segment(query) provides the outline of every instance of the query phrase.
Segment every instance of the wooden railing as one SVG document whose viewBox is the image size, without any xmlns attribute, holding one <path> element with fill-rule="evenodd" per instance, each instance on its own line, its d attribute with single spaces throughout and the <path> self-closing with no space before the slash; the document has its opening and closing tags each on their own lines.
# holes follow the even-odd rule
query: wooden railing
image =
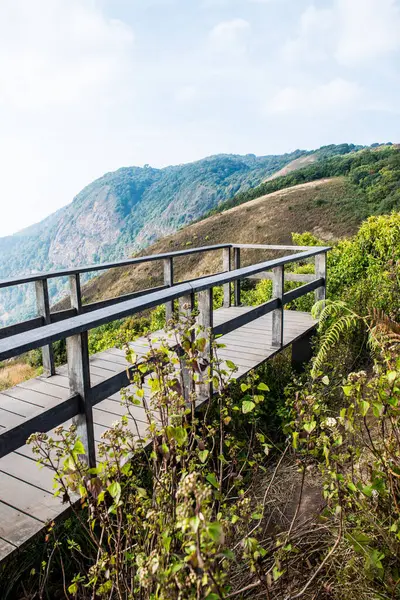
<svg viewBox="0 0 400 600">
<path fill-rule="evenodd" d="M 133 366 L 96 385 L 91 386 L 89 365 L 88 332 L 94 328 L 164 304 L 167 309 L 167 318 L 171 315 L 175 300 L 194 306 L 195 294 L 198 300 L 199 324 L 212 335 L 225 334 L 272 311 L 272 343 L 277 349 L 283 346 L 284 306 L 295 299 L 313 291 L 317 300 L 324 299 L 326 291 L 326 257 L 329 247 L 307 247 L 224 244 L 138 258 L 100 265 L 33 275 L 0 283 L 0 287 L 32 282 L 36 284 L 39 318 L 3 328 L 0 343 L 0 361 L 15 357 L 33 349 L 44 348 L 43 358 L 48 372 L 54 372 L 54 363 L 51 347 L 55 341 L 66 339 L 70 390 L 72 396 L 58 405 L 37 414 L 21 424 L 3 431 L 0 437 L 0 458 L 24 445 L 31 432 L 47 431 L 73 418 L 77 422 L 90 465 L 95 466 L 95 446 L 93 422 L 93 407 L 100 402 L 129 384 L 133 373 L 138 366 Z M 83 306 L 80 285 L 80 274 L 94 270 L 101 270 L 162 259 L 164 266 L 164 286 L 93 304 Z M 272 299 L 265 303 L 218 326 L 213 327 L 213 287 L 224 286 L 224 306 L 231 306 L 232 288 L 235 306 L 240 305 L 240 282 L 247 278 L 273 278 Z M 223 249 L 223 272 L 175 284 L 173 274 L 173 259 L 178 256 Z M 48 279 L 67 275 L 70 279 L 71 309 L 57 313 L 50 313 L 47 283 Z M 283 257 L 241 267 L 240 251 L 245 248 L 282 251 L 291 250 L 296 252 Z M 315 275 L 297 275 L 285 272 L 285 264 L 315 259 Z M 299 287 L 287 292 L 283 291 L 285 281 L 306 282 Z M 204 352 L 207 359 L 211 362 L 210 350 L 211 344 L 207 343 Z"/>
</svg>

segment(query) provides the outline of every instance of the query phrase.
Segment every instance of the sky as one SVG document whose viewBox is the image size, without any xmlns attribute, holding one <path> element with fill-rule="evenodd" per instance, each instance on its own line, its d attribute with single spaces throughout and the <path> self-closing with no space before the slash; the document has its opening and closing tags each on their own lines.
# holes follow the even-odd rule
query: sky
<svg viewBox="0 0 400 600">
<path fill-rule="evenodd" d="M 400 142 L 400 0 L 0 0 L 0 236 L 8 235 L 38 221 L 69 202 L 86 185 L 104 173 L 125 166 L 150 164 L 156 167 L 188 162 L 219 153 L 281 154 L 299 148 L 310 149 L 332 143 Z"/>
</svg>

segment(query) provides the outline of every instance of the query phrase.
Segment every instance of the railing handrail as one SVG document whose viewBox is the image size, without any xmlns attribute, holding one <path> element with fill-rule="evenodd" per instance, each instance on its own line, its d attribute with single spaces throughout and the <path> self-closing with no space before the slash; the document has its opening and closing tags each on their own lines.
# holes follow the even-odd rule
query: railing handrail
<svg viewBox="0 0 400 600">
<path fill-rule="evenodd" d="M 49 279 L 85 273 L 94 272 L 160 260 L 204 252 L 220 250 L 226 248 L 259 249 L 262 250 L 287 250 L 291 249 L 301 251 L 311 248 L 323 248 L 319 246 L 271 245 L 251 244 L 240 244 L 226 243 L 199 247 L 165 253 L 129 258 L 111 262 L 73 267 L 64 269 L 38 273 L 34 273 L 4 280 L 0 280 L 0 289 L 13 286 Z"/>
<path fill-rule="evenodd" d="M 0 361 L 15 357 L 27 351 L 42 347 L 55 341 L 79 334 L 108 323 L 169 302 L 191 293 L 195 293 L 228 283 L 236 281 L 261 272 L 328 252 L 330 247 L 313 247 L 306 251 L 271 260 L 210 276 L 197 279 L 188 283 L 176 284 L 169 288 L 155 292 L 114 305 L 71 317 L 60 322 L 42 326 L 27 332 L 14 335 L 4 339 L 0 340 Z"/>
<path fill-rule="evenodd" d="M 32 274 L 0 281 L 0 289 L 2 288 L 34 282 L 42 280 L 79 274 L 104 270 L 148 262 L 188 255 L 201 252 L 214 251 L 226 248 L 232 247 L 232 243 L 192 248 L 183 250 L 126 259 L 122 259 L 118 261 L 83 266 Z"/>
</svg>

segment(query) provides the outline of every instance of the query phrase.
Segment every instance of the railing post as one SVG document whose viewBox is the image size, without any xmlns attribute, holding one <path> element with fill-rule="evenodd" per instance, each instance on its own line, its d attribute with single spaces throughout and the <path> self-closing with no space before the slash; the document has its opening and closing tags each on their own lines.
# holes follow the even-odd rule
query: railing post
<svg viewBox="0 0 400 600">
<path fill-rule="evenodd" d="M 164 285 L 169 286 L 169 287 L 173 286 L 173 257 L 169 257 L 163 260 L 164 270 Z M 165 303 L 166 311 L 166 323 L 171 319 L 173 315 L 174 305 L 173 300 Z"/>
<path fill-rule="evenodd" d="M 47 279 L 40 279 L 35 282 L 36 296 L 37 307 L 38 315 L 43 317 L 46 325 L 51 323 L 50 308 Z M 54 356 L 52 344 L 50 344 L 41 348 L 42 353 L 43 371 L 44 375 L 48 377 L 56 374 Z"/>
<path fill-rule="evenodd" d="M 71 308 L 74 308 L 79 315 L 82 311 L 82 297 L 81 293 L 80 276 L 78 272 L 69 276 L 69 277 Z"/>
<path fill-rule="evenodd" d="M 280 304 L 272 313 L 272 346 L 281 348 L 283 345 L 284 313 L 283 299 L 284 289 L 284 266 L 280 265 L 273 269 L 273 288 L 272 297 L 277 298 Z"/>
<path fill-rule="evenodd" d="M 179 358 L 182 378 L 183 390 L 183 396 L 188 403 L 193 389 L 192 373 L 188 370 L 186 362 L 184 359 L 184 351 L 182 348 Z M 183 296 L 179 299 L 179 317 L 183 319 L 185 326 L 190 318 L 195 308 L 194 295 L 195 294 L 191 293 L 190 294 Z M 194 333 L 192 330 L 189 334 L 192 342 L 194 341 Z M 184 331 L 185 335 L 188 331 Z"/>
<path fill-rule="evenodd" d="M 323 287 L 321 287 L 315 290 L 315 302 L 322 301 L 326 300 L 326 288 L 327 266 L 327 252 L 323 252 L 315 256 L 315 271 L 316 279 L 320 278 L 324 278 L 324 283 Z"/>
<path fill-rule="evenodd" d="M 223 285 L 223 306 L 228 309 L 231 305 L 231 281 Z M 231 271 L 231 249 L 232 248 L 228 247 L 223 249 L 223 271 Z"/>
<path fill-rule="evenodd" d="M 83 333 L 67 338 L 67 348 L 68 366 L 70 390 L 72 394 L 79 394 L 81 399 L 81 411 L 79 415 L 72 420 L 78 429 L 77 433 L 85 448 L 87 462 L 92 469 L 96 466 L 96 457 L 94 433 L 93 418 L 93 412 L 90 397 L 90 375 L 88 341 L 88 332 Z M 76 309 L 77 314 L 82 313 L 82 298 L 79 272 L 69 276 L 71 307 Z"/>
<path fill-rule="evenodd" d="M 234 283 L 234 306 L 240 306 L 241 302 L 240 285 L 241 285 L 240 280 L 235 280 Z M 234 255 L 233 259 L 234 265 L 234 270 L 239 269 L 241 268 L 240 248 L 234 248 Z"/>
<path fill-rule="evenodd" d="M 213 316 L 213 290 L 210 288 L 198 293 L 198 309 L 199 313 L 197 318 L 197 322 L 201 329 L 198 338 L 204 338 L 206 340 L 203 351 L 199 353 L 199 372 L 198 399 L 201 403 L 207 400 L 210 400 L 213 392 L 211 380 L 212 376 L 212 338 Z"/>
<path fill-rule="evenodd" d="M 67 338 L 67 350 L 69 381 L 70 390 L 71 394 L 79 394 L 80 398 L 80 412 L 77 416 L 73 418 L 73 422 L 77 427 L 77 433 L 83 444 L 85 449 L 85 457 L 90 468 L 96 467 L 96 456 L 93 417 L 93 412 L 90 391 L 91 390 L 90 379 L 88 342 L 87 331 Z"/>
</svg>

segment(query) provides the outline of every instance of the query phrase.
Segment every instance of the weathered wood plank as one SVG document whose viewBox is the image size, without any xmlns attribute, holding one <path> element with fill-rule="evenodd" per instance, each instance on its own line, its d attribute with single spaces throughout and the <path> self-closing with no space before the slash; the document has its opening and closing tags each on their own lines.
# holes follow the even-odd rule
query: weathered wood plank
<svg viewBox="0 0 400 600">
<path fill-rule="evenodd" d="M 25 283 L 34 282 L 38 280 L 67 276 L 79 273 L 84 273 L 93 272 L 148 262 L 162 260 L 166 258 L 177 256 L 183 256 L 198 253 L 220 250 L 220 249 L 233 245 L 231 244 L 220 244 L 194 248 L 155 255 L 151 255 L 105 263 L 92 265 L 81 267 L 75 267 L 57 271 L 53 271 L 9 279 L 5 281 L 0 281 L 0 288 L 9 287 L 12 285 L 19 285 Z"/>
<path fill-rule="evenodd" d="M 16 547 L 20 546 L 36 534 L 42 529 L 43 529 L 44 523 L 4 503 L 0 502 L 0 538 L 13 545 Z M 5 556 L 0 554 L 0 559 Z M 8 549 L 7 550 L 7 554 L 9 554 Z"/>
<path fill-rule="evenodd" d="M 318 279 L 294 289 L 290 291 L 285 293 L 283 297 L 283 303 L 286 304 L 302 296 L 315 290 L 321 289 L 324 290 L 324 284 L 325 278 L 318 278 Z M 322 294 L 321 298 L 325 296 Z"/>
<path fill-rule="evenodd" d="M 231 305 L 231 283 L 229 282 L 223 285 L 223 293 L 224 297 L 223 302 L 223 306 L 228 309 Z M 231 249 L 232 248 L 228 247 L 223 249 L 223 271 L 231 271 Z"/>
<path fill-rule="evenodd" d="M 13 427 L 22 423 L 26 420 L 25 417 L 23 417 L 12 412 L 2 409 L 0 409 L 0 425 L 4 428 L 9 428 Z"/>
<path fill-rule="evenodd" d="M 0 561 L 2 560 L 12 553 L 16 548 L 17 547 L 13 545 L 6 541 L 0 537 Z"/>
<path fill-rule="evenodd" d="M 86 460 L 91 468 L 95 468 L 96 464 L 96 456 L 93 423 L 93 412 L 91 400 L 91 380 L 88 345 L 88 335 L 86 331 L 81 333 L 67 338 L 67 348 L 68 364 L 69 384 L 71 395 L 77 394 L 80 400 L 78 414 L 73 416 L 73 421 L 77 428 L 78 434 L 85 448 Z"/>
<path fill-rule="evenodd" d="M 39 379 L 32 379 L 21 383 L 16 387 L 20 388 L 41 393 L 55 398 L 64 400 L 68 398 L 70 394 L 68 389 L 61 387 L 53 383 L 53 378 L 45 380 Z"/>
<path fill-rule="evenodd" d="M 79 396 L 74 396 L 45 410 L 37 412 L 31 417 L 16 425 L 3 430 L 0 435 L 0 458 L 24 445 L 29 436 L 33 433 L 40 432 L 46 432 L 60 424 L 72 419 L 79 412 Z"/>
<path fill-rule="evenodd" d="M 223 335 L 242 327 L 264 315 L 272 311 L 278 307 L 278 300 L 273 299 L 257 307 L 223 323 L 213 328 L 213 335 Z"/>
<path fill-rule="evenodd" d="M 55 497 L 51 494 L 5 473 L 0 472 L 0 501 L 41 521 L 45 522 L 54 518 L 60 513 L 61 504 L 61 500 Z M 8 539 L 14 543 L 14 538 Z"/>
<path fill-rule="evenodd" d="M 0 459 L 0 471 L 16 478 L 49 493 L 53 493 L 53 488 L 54 474 L 52 470 L 47 467 L 39 467 L 38 465 L 34 465 L 30 459 L 14 452 Z"/>
<path fill-rule="evenodd" d="M 308 282 L 312 281 L 317 277 L 313 274 L 299 274 L 288 272 L 285 275 L 285 281 L 302 282 Z M 248 279 L 255 280 L 273 280 L 273 273 L 269 272 L 264 272 L 258 274 L 249 276 Z"/>
<path fill-rule="evenodd" d="M 51 396 L 47 395 L 35 390 L 31 390 L 18 386 L 2 391 L 4 395 L 30 403 L 35 405 L 39 408 L 45 408 L 54 404 L 54 402 L 58 400 L 55 396 Z"/>
<path fill-rule="evenodd" d="M 47 279 L 40 279 L 35 282 L 36 300 L 38 315 L 43 318 L 45 325 L 51 324 L 50 305 Z M 55 362 L 53 348 L 51 342 L 41 348 L 42 352 L 43 371 L 44 375 L 50 376 L 55 374 Z"/>
<path fill-rule="evenodd" d="M 34 414 L 41 408 L 34 404 L 20 400 L 4 394 L 0 394 L 0 409 L 6 410 L 22 417 L 26 417 L 30 416 Z"/>
<path fill-rule="evenodd" d="M 280 265 L 273 269 L 273 287 L 272 296 L 278 300 L 279 304 L 272 314 L 272 347 L 281 347 L 283 343 L 284 317 L 283 305 L 284 283 L 284 266 Z"/>
</svg>

